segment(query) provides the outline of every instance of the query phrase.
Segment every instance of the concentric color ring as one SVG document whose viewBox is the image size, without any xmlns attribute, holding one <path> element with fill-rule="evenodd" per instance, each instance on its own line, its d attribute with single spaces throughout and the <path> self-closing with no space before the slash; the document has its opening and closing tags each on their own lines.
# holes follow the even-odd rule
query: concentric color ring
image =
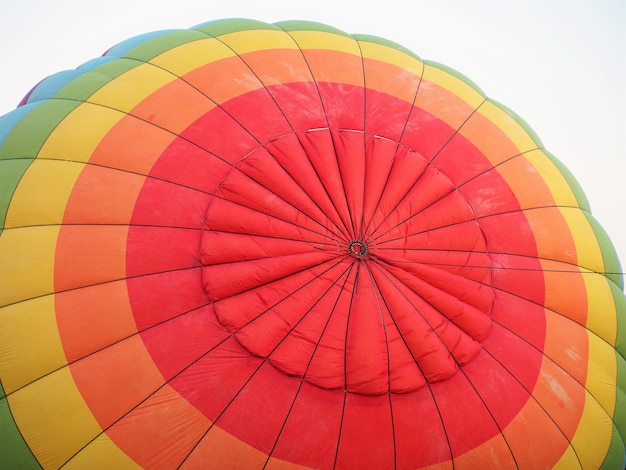
<svg viewBox="0 0 626 470">
<path fill-rule="evenodd" d="M 489 465 L 503 468 L 621 466 L 626 428 L 622 319 L 626 310 L 619 264 L 608 239 L 590 213 L 584 195 L 571 175 L 512 112 L 490 100 L 473 84 L 449 68 L 422 60 L 400 46 L 372 36 L 350 35 L 324 25 L 302 22 L 268 24 L 245 20 L 229 20 L 129 39 L 73 72 L 64 72 L 41 82 L 14 112 L 0 118 L 0 172 L 7 189 L 0 193 L 3 226 L 0 238 L 0 302 L 1 458 L 13 465 L 134 467 L 241 468 L 288 465 L 315 468 L 459 468 Z"/>
</svg>

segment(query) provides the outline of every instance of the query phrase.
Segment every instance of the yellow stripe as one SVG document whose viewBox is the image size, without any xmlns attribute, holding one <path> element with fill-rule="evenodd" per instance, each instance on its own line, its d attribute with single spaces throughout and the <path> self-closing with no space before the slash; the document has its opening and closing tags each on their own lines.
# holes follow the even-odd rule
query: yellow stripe
<svg viewBox="0 0 626 470">
<path fill-rule="evenodd" d="M 603 275 L 587 273 L 583 276 L 585 283 L 587 294 L 588 304 L 587 308 L 588 312 L 587 328 L 600 337 L 609 343 L 614 346 L 616 342 L 617 326 L 617 313 L 609 281 Z"/>
<path fill-rule="evenodd" d="M 478 111 L 481 114 L 500 128 L 521 152 L 527 151 L 536 148 L 536 144 L 523 127 L 509 114 L 492 102 L 488 101 L 482 105 Z"/>
<path fill-rule="evenodd" d="M 68 199 L 78 176 L 84 167 L 85 164 L 58 160 L 45 160 L 35 159 L 23 176 L 11 200 L 7 213 L 5 228 L 22 227 L 32 225 L 58 224 L 62 222 Z"/>
<path fill-rule="evenodd" d="M 453 94 L 467 103 L 471 107 L 475 109 L 484 101 L 484 97 L 481 94 L 468 84 L 456 76 L 432 65 L 425 63 L 423 79 L 431 82 L 450 91 Z"/>
<path fill-rule="evenodd" d="M 582 211 L 577 208 L 573 208 L 561 207 L 560 210 L 568 225 L 576 247 L 577 263 L 581 267 L 594 271 L 599 272 L 604 272 L 604 263 L 602 253 L 594 231 L 588 220 Z"/>
<path fill-rule="evenodd" d="M 559 460 L 553 467 L 554 470 L 569 470 L 582 468 L 577 456 L 575 452 L 571 446 L 569 446 Z"/>
<path fill-rule="evenodd" d="M 17 389 L 38 378 L 64 366 L 67 362 L 64 353 L 57 328 L 54 303 L 54 296 L 52 295 L 17 303 L 0 309 L 0 374 L 6 393 L 11 393 Z"/>
<path fill-rule="evenodd" d="M 106 434 L 102 434 L 79 453 L 62 468 L 67 469 L 75 469 L 80 470 L 84 469 L 97 470 L 107 470 L 114 469 L 116 470 L 137 469 L 141 467 L 122 451 Z"/>
<path fill-rule="evenodd" d="M 54 289 L 54 256 L 59 226 L 40 226 L 15 229 L 5 229 L 0 237 L 0 281 L 0 307 L 16 302 L 53 293 Z"/>
<path fill-rule="evenodd" d="M 372 59 L 394 65 L 405 70 L 420 78 L 424 64 L 419 60 L 402 52 L 402 51 L 379 44 L 365 41 L 358 41 L 364 58 Z"/>
<path fill-rule="evenodd" d="M 44 468 L 58 468 L 91 440 L 95 438 L 101 430 L 77 389 L 68 368 L 66 367 L 56 372 L 48 375 L 8 396 L 9 405 L 20 431 L 32 452 Z"/>
<path fill-rule="evenodd" d="M 571 443 L 581 462 L 583 468 L 595 469 L 599 468 L 605 458 L 610 446 L 612 435 L 612 422 L 598 403 L 589 393 L 586 393 L 584 410 L 576 432 Z"/>
<path fill-rule="evenodd" d="M 556 204 L 560 206 L 579 206 L 576 198 L 567 181 L 562 174 L 547 155 L 542 150 L 535 150 L 525 154 L 524 157 L 535 167 L 549 189 Z"/>
<path fill-rule="evenodd" d="M 58 159 L 84 162 L 88 161 L 96 147 L 113 126 L 124 117 L 124 113 L 105 107 L 87 103 L 83 103 L 71 112 L 59 125 L 50 136 L 40 150 L 38 158 Z"/>
<path fill-rule="evenodd" d="M 124 73 L 106 84 L 89 98 L 89 102 L 100 104 L 122 111 L 128 112 L 152 93 L 178 77 L 160 68 L 148 63 L 140 65 Z"/>
<path fill-rule="evenodd" d="M 236 54 L 225 45 L 215 38 L 209 38 L 187 43 L 167 51 L 149 61 L 179 76 L 182 76 L 201 67 L 211 63 L 225 58 L 234 56 Z"/>
<path fill-rule="evenodd" d="M 292 31 L 289 33 L 296 41 L 301 49 L 317 49 L 339 51 L 355 55 L 360 57 L 360 52 L 357 43 L 353 38 L 328 32 L 318 31 Z"/>
<path fill-rule="evenodd" d="M 615 410 L 617 366 L 614 348 L 599 337 L 592 333 L 588 333 L 589 343 L 589 361 L 586 385 L 586 388 L 600 404 L 604 408 L 605 412 L 612 416 Z M 608 433 L 610 441 L 611 428 L 609 425 Z"/>
</svg>

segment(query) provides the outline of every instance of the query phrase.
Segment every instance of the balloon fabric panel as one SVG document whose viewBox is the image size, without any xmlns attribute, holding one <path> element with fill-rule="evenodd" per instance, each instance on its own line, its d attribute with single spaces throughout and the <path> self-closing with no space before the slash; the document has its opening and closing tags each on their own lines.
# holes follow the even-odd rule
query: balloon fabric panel
<svg viewBox="0 0 626 470">
<path fill-rule="evenodd" d="M 294 21 L 271 24 L 250 20 L 222 20 L 187 29 L 147 33 L 114 46 L 102 57 L 41 81 L 0 124 L 0 365 L 0 466 L 11 468 L 107 467 L 112 468 L 622 468 L 626 429 L 623 321 L 626 309 L 620 265 L 609 239 L 594 219 L 577 181 L 515 113 L 488 98 L 472 81 L 446 66 L 423 60 L 401 46 L 373 36 L 351 35 L 322 24 Z"/>
</svg>

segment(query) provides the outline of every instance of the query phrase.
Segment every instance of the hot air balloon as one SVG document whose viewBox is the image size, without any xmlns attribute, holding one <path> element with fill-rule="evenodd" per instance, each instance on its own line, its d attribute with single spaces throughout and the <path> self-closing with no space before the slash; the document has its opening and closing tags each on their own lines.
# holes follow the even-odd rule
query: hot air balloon
<svg viewBox="0 0 626 470">
<path fill-rule="evenodd" d="M 577 181 L 515 113 L 489 98 L 460 72 L 420 58 L 402 46 L 374 36 L 351 35 L 325 25 L 301 21 L 268 23 L 236 18 L 142 35 L 115 45 L 101 57 L 41 81 L 16 109 L 0 119 L 0 466 L 4 468 L 310 468 L 331 469 L 622 468 L 626 427 L 625 300 L 620 266 L 610 240 L 595 219 Z"/>
</svg>

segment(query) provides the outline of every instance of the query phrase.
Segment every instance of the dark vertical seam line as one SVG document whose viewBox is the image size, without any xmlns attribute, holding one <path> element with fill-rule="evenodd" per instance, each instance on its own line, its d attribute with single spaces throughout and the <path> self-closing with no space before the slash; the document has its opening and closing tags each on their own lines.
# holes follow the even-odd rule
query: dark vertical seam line
<svg viewBox="0 0 626 470">
<path fill-rule="evenodd" d="M 326 108 L 319 85 L 304 51 L 296 40 L 291 34 L 290 32 L 283 29 L 291 38 L 298 48 L 305 62 L 310 73 L 319 98 L 329 134 L 333 147 L 343 189 L 344 195 L 346 194 L 345 187 L 345 185 L 337 156 L 337 148 L 332 129 L 331 129 Z M 346 221 L 342 221 L 347 233 L 350 237 L 354 237 L 350 232 L 350 225 L 346 225 Z M 335 208 L 338 215 L 341 217 L 341 213 L 333 200 L 329 194 L 329 199 Z M 352 218 L 349 205 L 346 195 L 346 207 L 351 222 Z"/>
<path fill-rule="evenodd" d="M 384 296 L 380 286 L 376 283 L 368 263 L 365 261 L 365 267 L 376 297 L 377 306 L 380 317 L 382 329 L 384 334 L 387 359 L 387 395 L 389 402 L 393 449 L 393 459 L 394 463 L 393 468 L 396 469 L 397 465 L 397 451 L 395 425 L 392 400 L 391 381 L 391 357 L 389 345 L 389 340 L 385 321 L 384 310 L 381 304 L 381 299 L 386 307 L 388 305 L 384 300 Z"/>
<path fill-rule="evenodd" d="M 349 322 L 351 314 L 354 297 L 356 293 L 356 287 L 358 282 L 360 267 L 359 261 L 354 260 L 353 263 L 357 263 L 353 287 L 352 288 L 350 300 L 348 308 L 348 313 L 346 321 L 346 330 L 344 344 L 344 398 L 343 402 L 339 434 L 337 440 L 337 444 L 333 466 L 333 469 L 336 469 L 338 458 L 344 421 L 348 391 L 347 376 L 347 346 L 349 334 Z"/>
<path fill-rule="evenodd" d="M 365 215 L 364 211 L 365 205 L 365 193 L 367 188 L 366 184 L 367 178 L 366 158 L 367 146 L 367 110 L 368 112 L 367 103 L 367 81 L 365 65 L 365 60 L 360 42 L 356 38 L 352 37 L 358 48 L 361 60 L 361 64 L 363 81 L 363 124 L 362 128 L 363 132 L 363 146 L 362 155 L 358 157 L 363 158 L 363 167 L 364 169 L 362 185 L 361 216 L 361 220 L 356 222 L 359 224 L 358 232 L 355 226 L 356 240 L 362 240 L 364 235 L 364 219 Z"/>
<path fill-rule="evenodd" d="M 364 232 L 369 234 L 367 240 L 363 240 L 367 243 L 369 243 L 369 239 L 370 227 L 374 219 L 390 181 L 391 175 L 396 162 L 397 154 L 399 150 L 403 146 L 401 143 L 407 128 L 414 109 L 417 98 L 422 82 L 424 70 L 424 63 L 420 60 L 422 67 L 421 72 L 413 98 L 412 102 L 400 135 L 396 143 L 396 149 L 392 164 L 386 177 L 386 180 L 370 219 Z"/>
<path fill-rule="evenodd" d="M 342 277 L 344 280 L 333 306 L 316 342 L 302 377 L 300 379 L 296 393 L 274 443 L 268 455 L 263 468 L 266 468 L 285 428 L 303 385 L 306 379 L 307 374 L 315 356 L 316 351 L 320 345 L 326 330 L 329 325 L 342 294 L 345 288 L 345 285 L 353 268 L 354 264 L 352 262 L 337 278 L 308 311 L 305 315 L 308 315 L 318 302 L 331 291 L 333 287 L 337 286 Z M 290 332 L 294 330 L 297 325 L 295 325 Z M 305 318 L 303 317 L 298 324 Z"/>
<path fill-rule="evenodd" d="M 358 289 L 359 276 L 361 267 L 359 262 L 356 259 L 352 262 L 357 264 L 355 275 L 354 286 L 353 284 L 346 322 L 346 329 L 344 345 L 344 389 L 347 393 L 348 388 L 347 373 L 348 344 L 350 335 L 350 319 L 352 314 L 353 302 Z"/>
<path fill-rule="evenodd" d="M 425 381 L 426 386 L 427 386 L 440 419 L 442 430 L 445 436 L 453 468 L 454 468 L 454 458 L 452 452 L 450 440 L 449 436 L 432 387 L 417 359 L 411 350 L 406 340 L 402 334 L 395 318 L 391 310 L 384 297 L 382 299 L 398 332 L 400 337 L 404 343 L 405 347 Z M 384 277 L 386 277 L 389 281 L 404 298 L 410 303 L 409 299 L 405 296 L 385 273 L 382 268 L 378 263 L 374 263 L 374 267 L 378 269 Z M 416 313 L 421 316 L 420 312 L 414 307 Z M 429 323 L 424 319 L 425 324 Z M 431 326 L 431 330 L 434 331 Z"/>
</svg>

